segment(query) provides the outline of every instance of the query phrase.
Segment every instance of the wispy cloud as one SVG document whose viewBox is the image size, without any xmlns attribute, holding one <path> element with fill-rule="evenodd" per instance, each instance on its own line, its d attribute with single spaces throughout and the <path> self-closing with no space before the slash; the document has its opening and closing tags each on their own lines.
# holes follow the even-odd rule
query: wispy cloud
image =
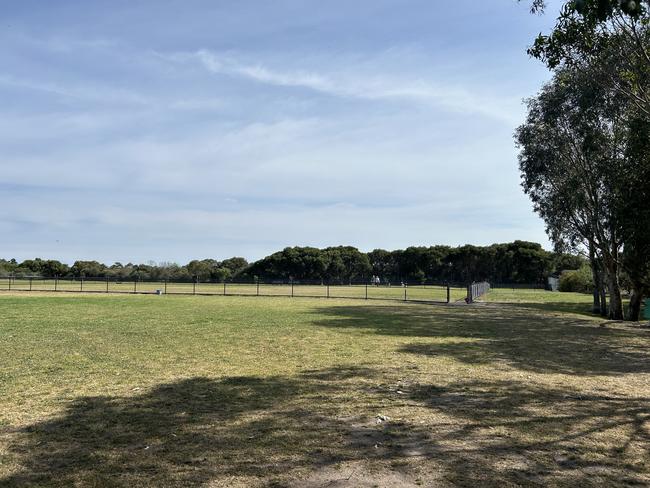
<svg viewBox="0 0 650 488">
<path fill-rule="evenodd" d="M 122 89 L 111 86 L 85 82 L 86 83 L 60 83 L 48 81 L 38 81 L 31 79 L 21 78 L 8 75 L 0 75 L 0 85 L 32 91 L 42 92 L 76 100 L 90 101 L 98 103 L 110 104 L 121 103 L 143 105 L 152 105 L 151 98 L 130 89 Z"/>
<path fill-rule="evenodd" d="M 476 114 L 495 119 L 510 125 L 516 124 L 522 113 L 520 100 L 516 97 L 498 97 L 453 84 L 414 77 L 399 77 L 394 75 L 392 71 L 373 73 L 359 71 L 349 66 L 338 67 L 330 73 L 324 73 L 302 70 L 282 70 L 270 68 L 260 63 L 248 63 L 240 61 L 231 55 L 221 54 L 204 49 L 191 53 L 180 53 L 164 56 L 168 59 L 178 61 L 196 60 L 206 69 L 212 73 L 245 78 L 256 82 L 283 87 L 292 87 L 303 88 L 334 96 L 366 100 L 403 101 L 428 104 L 452 111 L 468 114 Z"/>
</svg>

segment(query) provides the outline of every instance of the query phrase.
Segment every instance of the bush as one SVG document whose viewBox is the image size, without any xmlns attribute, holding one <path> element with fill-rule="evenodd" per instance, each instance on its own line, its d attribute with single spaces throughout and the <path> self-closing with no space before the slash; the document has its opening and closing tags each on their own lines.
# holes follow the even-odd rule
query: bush
<svg viewBox="0 0 650 488">
<path fill-rule="evenodd" d="M 559 291 L 564 292 L 568 292 L 591 293 L 594 288 L 593 277 L 589 266 L 584 266 L 577 270 L 573 270 L 563 271 L 560 277 L 559 286 Z"/>
</svg>

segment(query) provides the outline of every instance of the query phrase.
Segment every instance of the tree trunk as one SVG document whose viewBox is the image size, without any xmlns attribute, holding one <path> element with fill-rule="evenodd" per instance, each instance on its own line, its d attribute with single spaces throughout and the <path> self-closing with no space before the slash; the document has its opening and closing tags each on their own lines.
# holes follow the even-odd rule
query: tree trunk
<svg viewBox="0 0 650 488">
<path fill-rule="evenodd" d="M 629 304 L 628 320 L 633 321 L 639 321 L 640 317 L 640 313 L 641 305 L 643 299 L 643 295 L 639 288 L 635 285 L 632 291 Z"/>
<path fill-rule="evenodd" d="M 600 310 L 600 314 L 603 318 L 608 316 L 608 310 L 606 292 L 603 279 L 601 275 L 599 288 L 600 298 L 601 307 Z"/>
<path fill-rule="evenodd" d="M 593 298 L 592 313 L 597 314 L 601 314 L 601 311 L 606 305 L 603 303 L 601 307 L 601 296 L 602 282 L 601 275 L 598 264 L 595 254 L 594 247 L 592 243 L 590 243 L 589 248 L 589 257 L 590 265 L 592 272 L 592 276 L 594 285 L 593 294 Z"/>
<path fill-rule="evenodd" d="M 608 309 L 606 292 L 605 279 L 605 274 L 602 259 L 596 258 L 595 264 L 596 266 L 597 274 L 595 278 L 596 280 L 596 285 L 599 295 L 600 310 L 600 314 L 603 318 L 608 316 Z"/>
<path fill-rule="evenodd" d="M 621 293 L 617 272 L 616 265 L 612 263 L 609 263 L 607 275 L 607 283 L 610 296 L 609 303 L 609 309 L 608 318 L 611 320 L 624 320 Z"/>
<path fill-rule="evenodd" d="M 600 314 L 601 307 L 600 304 L 600 294 L 599 290 L 597 286 L 594 286 L 593 293 L 593 298 L 592 313 L 598 315 L 596 314 Z"/>
</svg>

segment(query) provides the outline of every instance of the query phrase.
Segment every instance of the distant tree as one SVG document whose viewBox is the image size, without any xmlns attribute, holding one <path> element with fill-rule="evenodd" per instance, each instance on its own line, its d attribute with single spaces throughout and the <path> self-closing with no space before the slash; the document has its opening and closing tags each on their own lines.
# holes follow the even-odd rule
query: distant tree
<svg viewBox="0 0 650 488">
<path fill-rule="evenodd" d="M 213 272 L 219 265 L 218 261 L 211 259 L 205 259 L 203 260 L 193 260 L 189 262 L 186 266 L 188 273 L 193 277 L 200 281 L 203 281 L 211 279 Z"/>
<path fill-rule="evenodd" d="M 280 251 L 272 254 L 250 265 L 242 271 L 242 274 L 251 277 L 255 276 L 265 279 L 279 279 L 286 280 L 290 279 L 301 280 L 322 280 L 326 273 L 327 258 L 324 252 L 319 249 L 310 247 L 288 247 Z"/>
<path fill-rule="evenodd" d="M 412 282 L 440 281 L 450 278 L 444 276 L 447 272 L 445 265 L 445 258 L 449 254 L 450 248 L 443 246 L 433 246 L 429 247 L 419 246 L 411 246 L 402 251 L 394 253 L 394 260 L 399 271 L 399 278 Z"/>
<path fill-rule="evenodd" d="M 103 277 L 106 275 L 107 267 L 103 264 L 96 261 L 76 261 L 70 269 L 70 273 L 75 277 L 81 277 L 79 278 L 88 277 L 90 278 Z"/>
<path fill-rule="evenodd" d="M 371 267 L 372 274 L 386 280 L 386 279 L 390 280 L 394 274 L 395 270 L 395 263 L 391 252 L 383 249 L 376 249 L 368 253 L 368 257 Z"/>
<path fill-rule="evenodd" d="M 544 283 L 545 279 L 550 273 L 552 269 L 552 256 L 537 243 L 522 241 L 516 241 L 512 244 L 513 250 L 513 266 L 515 270 L 513 274 L 513 281 L 521 283 Z"/>
<path fill-rule="evenodd" d="M 583 257 L 577 255 L 565 253 L 555 253 L 552 259 L 553 273 L 557 275 L 566 270 L 576 270 L 581 269 L 583 265 L 588 264 Z"/>
<path fill-rule="evenodd" d="M 328 278 L 342 282 L 351 282 L 357 280 L 367 280 L 373 270 L 367 254 L 360 252 L 357 248 L 350 246 L 339 246 L 337 247 L 330 247 L 323 250 L 326 256 L 326 264 L 327 262 L 326 274 Z"/>
<path fill-rule="evenodd" d="M 448 257 L 449 262 L 451 262 L 455 274 L 462 281 L 467 283 L 485 278 L 482 271 L 481 260 L 481 248 L 473 245 L 467 245 L 452 249 Z"/>
<path fill-rule="evenodd" d="M 233 257 L 224 260 L 220 262 L 219 267 L 228 270 L 232 277 L 240 273 L 248 267 L 249 263 L 245 258 L 241 257 Z"/>
</svg>

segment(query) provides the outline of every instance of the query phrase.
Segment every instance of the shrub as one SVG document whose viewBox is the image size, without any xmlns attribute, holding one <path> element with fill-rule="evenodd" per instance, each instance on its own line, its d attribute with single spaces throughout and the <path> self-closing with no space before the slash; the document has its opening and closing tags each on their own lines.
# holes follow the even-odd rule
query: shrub
<svg viewBox="0 0 650 488">
<path fill-rule="evenodd" d="M 563 271 L 560 277 L 559 287 L 559 291 L 564 292 L 592 293 L 594 286 L 591 270 L 588 266 L 584 266 L 577 270 L 571 270 Z"/>
</svg>

